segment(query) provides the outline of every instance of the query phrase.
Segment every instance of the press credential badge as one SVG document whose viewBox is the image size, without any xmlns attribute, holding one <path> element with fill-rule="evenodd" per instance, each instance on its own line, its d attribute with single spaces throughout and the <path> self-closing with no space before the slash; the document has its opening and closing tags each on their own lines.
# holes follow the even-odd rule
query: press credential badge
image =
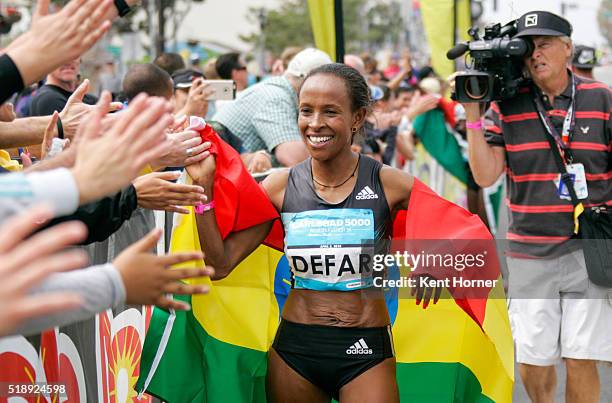
<svg viewBox="0 0 612 403">
<path fill-rule="evenodd" d="M 584 167 L 585 166 L 581 163 L 572 164 L 566 165 L 567 172 L 571 175 L 572 182 L 578 199 L 586 199 L 588 196 L 588 191 Z M 561 180 L 561 176 L 560 174 L 556 180 L 554 181 L 556 185 L 558 194 L 561 199 L 571 200 L 569 192 L 565 185 Z"/>
</svg>

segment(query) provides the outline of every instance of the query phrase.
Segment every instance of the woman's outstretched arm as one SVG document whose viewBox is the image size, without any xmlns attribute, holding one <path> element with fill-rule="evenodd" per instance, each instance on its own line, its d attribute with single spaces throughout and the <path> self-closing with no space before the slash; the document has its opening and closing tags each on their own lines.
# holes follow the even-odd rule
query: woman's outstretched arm
<svg viewBox="0 0 612 403">
<path fill-rule="evenodd" d="M 218 227 L 215 215 L 215 208 L 196 215 L 196 220 L 201 248 L 204 253 L 206 264 L 215 267 L 215 274 L 211 279 L 216 280 L 226 277 L 239 263 L 256 249 L 264 240 L 272 227 L 273 219 L 241 231 L 230 233 L 223 241 Z M 194 182 L 204 187 L 209 202 L 215 199 L 213 190 L 215 170 L 215 159 L 211 156 L 196 164 L 186 167 Z M 279 188 L 277 179 L 270 177 L 265 180 L 264 188 L 273 202 L 278 199 L 278 195 L 274 194 Z M 284 175 L 282 173 L 270 176 Z M 284 185 L 281 190 L 284 192 Z"/>
</svg>

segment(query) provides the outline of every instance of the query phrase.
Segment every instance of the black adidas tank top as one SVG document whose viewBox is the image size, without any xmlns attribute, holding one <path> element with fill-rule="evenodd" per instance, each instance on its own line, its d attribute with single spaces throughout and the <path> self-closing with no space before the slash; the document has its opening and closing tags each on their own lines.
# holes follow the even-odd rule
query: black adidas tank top
<svg viewBox="0 0 612 403">
<path fill-rule="evenodd" d="M 292 271 L 294 288 L 318 290 L 334 290 L 349 291 L 373 286 L 372 265 L 373 255 L 387 253 L 391 230 L 391 215 L 379 175 L 382 164 L 368 157 L 360 155 L 358 171 L 355 187 L 345 200 L 337 204 L 328 203 L 317 194 L 314 188 L 312 178 L 312 167 L 310 158 L 290 170 L 281 213 L 285 234 L 285 253 Z"/>
</svg>

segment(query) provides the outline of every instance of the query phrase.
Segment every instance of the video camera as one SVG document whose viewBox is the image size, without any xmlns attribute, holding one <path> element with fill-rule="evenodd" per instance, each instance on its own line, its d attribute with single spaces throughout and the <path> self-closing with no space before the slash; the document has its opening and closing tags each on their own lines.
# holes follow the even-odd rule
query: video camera
<svg viewBox="0 0 612 403">
<path fill-rule="evenodd" d="M 467 72 L 458 74 L 455 80 L 455 99 L 460 102 L 486 102 L 511 98 L 517 94 L 519 88 L 525 80 L 523 76 L 523 58 L 531 54 L 533 50 L 533 44 L 528 40 L 521 38 L 512 38 L 517 32 L 516 19 L 503 26 L 499 23 L 486 25 L 484 32 L 484 36 L 481 40 L 477 26 L 470 28 L 468 33 L 474 40 L 460 43 L 448 51 L 446 55 L 448 59 L 453 60 L 468 52 L 472 63 Z"/>
</svg>

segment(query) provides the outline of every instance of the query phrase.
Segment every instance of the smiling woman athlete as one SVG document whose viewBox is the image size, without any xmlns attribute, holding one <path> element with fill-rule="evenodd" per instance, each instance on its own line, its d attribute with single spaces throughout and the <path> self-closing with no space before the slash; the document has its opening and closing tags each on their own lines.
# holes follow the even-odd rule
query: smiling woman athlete
<svg viewBox="0 0 612 403">
<path fill-rule="evenodd" d="M 289 260 L 293 276 L 292 289 L 284 306 L 281 322 L 269 356 L 267 394 L 271 402 L 328 402 L 332 396 L 341 402 L 370 401 L 399 402 L 389 316 L 381 290 L 372 288 L 371 258 L 373 253 L 385 253 L 395 212 L 407 208 L 413 181 L 409 175 L 351 151 L 352 138 L 362 129 L 370 104 L 369 89 L 364 79 L 356 70 L 342 64 L 326 64 L 312 71 L 306 78 L 299 92 L 299 127 L 311 157 L 288 171 L 272 174 L 262 183 L 270 199 L 280 213 L 285 231 L 285 254 Z M 271 226 L 271 221 L 231 235 L 222 241 L 215 221 L 214 209 L 196 216 L 200 239 L 207 263 L 215 267 L 217 279 L 224 277 L 263 241 Z M 208 158 L 187 169 L 195 182 L 205 187 L 211 201 L 215 165 L 214 158 Z"/>
</svg>

